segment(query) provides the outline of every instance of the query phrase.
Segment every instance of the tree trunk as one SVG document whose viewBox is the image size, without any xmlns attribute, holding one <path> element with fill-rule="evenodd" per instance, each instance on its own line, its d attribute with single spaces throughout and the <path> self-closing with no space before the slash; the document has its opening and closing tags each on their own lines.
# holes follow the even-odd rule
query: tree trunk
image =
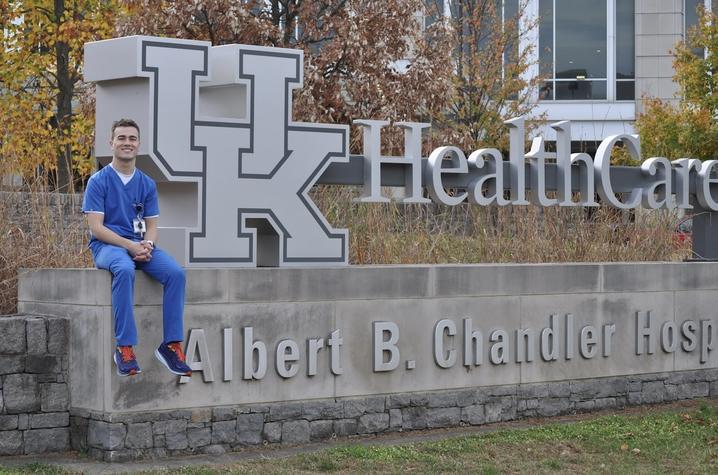
<svg viewBox="0 0 718 475">
<path fill-rule="evenodd" d="M 58 93 L 56 103 L 56 131 L 60 143 L 66 142 L 66 138 L 71 137 L 72 105 L 72 98 L 74 90 L 74 85 L 69 73 L 69 55 L 70 49 L 68 44 L 58 40 L 55 47 Z M 70 143 L 59 146 L 57 152 L 57 168 L 56 187 L 59 192 L 73 192 L 72 166 L 72 148 Z M 65 10 L 65 0 L 54 0 L 54 16 L 57 27 L 62 23 Z"/>
</svg>

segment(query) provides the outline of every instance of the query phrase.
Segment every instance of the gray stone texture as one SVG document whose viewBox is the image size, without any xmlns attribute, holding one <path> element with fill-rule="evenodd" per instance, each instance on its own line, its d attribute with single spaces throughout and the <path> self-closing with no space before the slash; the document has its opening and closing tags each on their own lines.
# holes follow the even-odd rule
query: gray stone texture
<svg viewBox="0 0 718 475">
<path fill-rule="evenodd" d="M 30 428 L 33 429 L 46 428 L 65 427 L 69 425 L 69 412 L 58 412 L 56 413 L 52 413 L 30 414 Z"/>
<path fill-rule="evenodd" d="M 88 446 L 106 450 L 115 450 L 123 448 L 126 431 L 126 425 L 119 423 L 109 423 L 101 421 L 90 420 L 88 426 L 87 442 Z"/>
<path fill-rule="evenodd" d="M 18 429 L 23 430 L 25 430 L 29 428 L 29 415 L 27 414 L 19 414 L 18 417 Z"/>
<path fill-rule="evenodd" d="M 710 386 L 708 382 L 689 382 L 691 383 L 677 384 L 666 384 L 666 391 L 667 399 L 672 400 L 695 398 L 708 397 L 710 393 Z"/>
<path fill-rule="evenodd" d="M 66 354 L 69 343 L 69 320 L 65 318 L 50 318 L 48 321 L 48 336 L 47 334 L 48 342 L 48 352 L 51 354 Z"/>
<path fill-rule="evenodd" d="M 303 417 L 310 421 L 320 419 L 338 419 L 343 417 L 344 411 L 344 403 L 333 401 L 312 401 L 303 404 L 302 413 Z"/>
<path fill-rule="evenodd" d="M 194 423 L 203 422 L 212 422 L 212 410 L 208 408 L 203 408 L 201 409 L 197 409 L 193 410 L 190 417 L 190 421 Z"/>
<path fill-rule="evenodd" d="M 287 421 L 282 423 L 282 443 L 287 444 L 298 444 L 305 443 L 310 441 L 310 437 L 309 422 L 305 420 L 295 420 L 293 421 Z"/>
<path fill-rule="evenodd" d="M 490 423 L 499 422 L 502 420 L 503 404 L 500 402 L 491 402 L 484 405 L 485 422 Z"/>
<path fill-rule="evenodd" d="M 440 408 L 427 409 L 426 419 L 428 428 L 436 428 L 458 426 L 461 419 L 461 409 L 457 407 L 440 407 Z"/>
<path fill-rule="evenodd" d="M 325 440 L 331 438 L 333 435 L 334 421 L 330 420 L 318 420 L 310 422 L 310 438 L 312 441 L 319 440 Z"/>
<path fill-rule="evenodd" d="M 457 393 L 453 392 L 444 392 L 440 393 L 433 393 L 429 395 L 427 404 L 429 408 L 442 408 L 453 407 L 457 406 L 458 402 L 458 397 Z"/>
<path fill-rule="evenodd" d="M 425 429 L 427 426 L 427 409 L 423 407 L 408 407 L 402 410 L 402 428 L 411 430 L 414 429 Z"/>
<path fill-rule="evenodd" d="M 234 443 L 237 435 L 236 430 L 237 424 L 236 419 L 229 421 L 220 421 L 212 423 L 212 436 L 211 438 L 212 444 Z"/>
<path fill-rule="evenodd" d="M 72 449 L 79 451 L 86 451 L 88 448 L 87 442 L 88 426 L 89 422 L 87 418 L 75 416 L 71 416 L 70 424 L 71 444 Z"/>
<path fill-rule="evenodd" d="M 28 355 L 26 358 L 25 371 L 28 373 L 59 373 L 62 369 L 62 361 L 60 356 L 54 355 L 39 355 Z"/>
<path fill-rule="evenodd" d="M 572 400 L 584 400 L 612 396 L 610 395 L 628 394 L 628 381 L 617 378 L 607 378 L 605 379 L 600 379 L 576 381 L 570 382 Z"/>
<path fill-rule="evenodd" d="M 537 411 L 539 416 L 553 416 L 565 413 L 570 409 L 570 401 L 566 398 L 544 398 L 538 400 L 538 404 Z"/>
<path fill-rule="evenodd" d="M 186 425 L 186 421 L 182 420 L 175 423 L 165 434 L 165 445 L 167 449 L 174 450 L 180 450 L 188 448 L 188 441 Z"/>
<path fill-rule="evenodd" d="M 389 409 L 390 423 L 389 428 L 393 430 L 397 430 L 402 428 L 402 423 L 403 419 L 402 417 L 402 413 L 400 409 Z"/>
<path fill-rule="evenodd" d="M 357 432 L 361 434 L 377 433 L 386 431 L 389 427 L 390 416 L 386 413 L 371 413 L 369 414 L 365 414 L 359 417 L 357 428 Z"/>
<path fill-rule="evenodd" d="M 133 423 L 127 424 L 127 433 L 125 443 L 125 447 L 132 449 L 148 449 L 153 447 L 153 438 L 152 425 L 149 421 L 144 423 Z"/>
<path fill-rule="evenodd" d="M 258 445 L 262 443 L 262 435 L 264 423 L 264 415 L 257 413 L 255 414 L 238 414 L 236 423 L 237 437 L 236 441 L 242 445 Z"/>
<path fill-rule="evenodd" d="M 569 413 L 622 407 L 628 404 L 639 404 L 649 401 L 708 396 L 711 388 L 713 372 L 699 370 L 682 373 L 662 373 L 642 378 L 639 386 L 632 377 L 613 378 L 490 388 L 418 394 L 401 394 L 384 397 L 354 398 L 343 401 L 329 400 L 308 401 L 301 406 L 313 420 L 297 413 L 298 405 L 282 403 L 263 407 L 265 412 L 251 412 L 250 406 L 224 407 L 218 417 L 235 414 L 233 421 L 199 422 L 211 417 L 208 409 L 201 415 L 195 411 L 146 412 L 123 416 L 84 412 L 84 417 L 98 417 L 127 422 L 90 421 L 94 431 L 88 438 L 95 441 L 100 431 L 107 440 L 109 431 L 115 429 L 116 441 L 105 443 L 103 448 L 94 443 L 95 452 L 100 458 L 135 457 L 139 451 L 166 450 L 166 455 L 225 450 L 232 448 L 272 443 L 298 444 L 360 434 L 375 434 L 387 431 L 450 427 L 466 424 L 475 425 L 533 416 L 553 416 Z M 30 415 L 30 426 L 34 429 L 58 414 Z M 0 420 L 10 433 L 19 423 L 13 418 L 21 416 L 4 416 L 10 418 Z M 321 415 L 336 416 L 340 413 L 360 414 L 356 417 L 314 419 Z M 271 415 L 286 418 L 279 421 L 264 421 Z M 72 430 L 84 430 L 77 422 L 72 422 Z M 117 427 L 127 426 L 127 434 L 122 444 L 123 431 Z M 468 401 L 486 401 L 482 403 L 465 405 Z M 156 422 L 129 422 L 151 419 Z M 298 414 L 293 419 L 287 419 L 289 414 Z M 408 405 L 391 408 L 401 402 Z M 383 407 L 382 412 L 368 412 Z M 82 446 L 73 440 L 73 447 Z M 74 415 L 73 421 L 82 420 Z"/>
<path fill-rule="evenodd" d="M 26 374 L 12 374 L 6 376 L 4 380 L 3 392 L 5 408 L 6 412 L 11 414 L 35 412 L 40 410 L 41 406 L 40 401 L 40 393 L 36 375 Z"/>
<path fill-rule="evenodd" d="M 0 316 L 0 335 L 3 335 L 0 339 L 0 354 L 7 355 L 14 355 L 26 353 L 26 338 L 25 321 L 26 317 L 20 316 Z"/>
<path fill-rule="evenodd" d="M 644 404 L 649 403 L 656 403 L 663 402 L 666 397 L 666 387 L 662 381 L 655 381 L 653 382 L 647 382 L 643 383 L 643 387 L 640 396 L 639 402 Z"/>
<path fill-rule="evenodd" d="M 388 396 L 388 399 L 386 403 L 388 408 L 392 409 L 396 409 L 405 407 L 410 405 L 411 401 L 411 398 L 409 394 L 395 394 Z"/>
<path fill-rule="evenodd" d="M 190 448 L 195 448 L 207 446 L 211 443 L 212 435 L 211 428 L 207 427 L 201 428 L 188 428 L 187 433 L 188 444 Z"/>
<path fill-rule="evenodd" d="M 59 452 L 69 450 L 70 446 L 70 429 L 66 427 L 64 428 L 41 429 L 29 430 L 24 432 L 24 454 L 40 454 L 50 452 Z"/>
<path fill-rule="evenodd" d="M 68 385 L 65 383 L 49 383 L 47 384 L 41 384 L 41 409 L 45 412 L 69 410 L 69 394 Z"/>
<path fill-rule="evenodd" d="M 461 408 L 461 421 L 465 422 L 471 425 L 478 425 L 486 423 L 485 410 L 483 405 L 472 405 Z"/>
<path fill-rule="evenodd" d="M 21 431 L 13 430 L 7 431 L 0 431 L 0 455 L 15 455 L 23 453 L 23 434 Z"/>
<path fill-rule="evenodd" d="M 613 409 L 619 406 L 619 401 L 617 398 L 613 398 L 609 397 L 610 398 L 599 398 L 594 401 L 594 407 L 596 410 L 607 409 Z M 555 413 L 558 414 L 564 411 L 559 411 Z M 551 415 L 553 414 L 548 414 Z"/>
<path fill-rule="evenodd" d="M 18 415 L 0 415 L 0 431 L 13 430 L 18 428 Z"/>
<path fill-rule="evenodd" d="M 43 318 L 27 318 L 26 323 L 27 353 L 39 355 L 47 353 L 47 332 L 46 323 Z"/>
<path fill-rule="evenodd" d="M 338 436 L 348 436 L 357 434 L 357 427 L 358 425 L 356 419 L 343 419 L 334 421 L 334 433 Z"/>
<path fill-rule="evenodd" d="M 280 422 L 269 422 L 264 424 L 262 436 L 263 435 L 264 440 L 270 443 L 277 443 L 281 442 L 282 428 Z"/>
<path fill-rule="evenodd" d="M 458 407 L 466 407 L 477 403 L 479 398 L 476 390 L 474 389 L 468 389 L 464 390 L 458 390 L 456 397 L 456 403 Z"/>
<path fill-rule="evenodd" d="M 283 403 L 271 405 L 268 418 L 268 421 L 278 421 L 296 418 L 302 415 L 302 403 Z"/>
<path fill-rule="evenodd" d="M 156 434 L 158 435 L 153 435 L 153 444 L 155 448 L 162 448 L 164 449 L 166 444 L 165 439 L 165 435 L 163 434 Z"/>
<path fill-rule="evenodd" d="M 23 355 L 0 355 L 0 375 L 6 374 L 19 373 L 24 371 L 26 357 Z"/>
<path fill-rule="evenodd" d="M 212 410 L 212 421 L 225 421 L 233 419 L 236 417 L 236 412 L 234 408 L 219 407 Z"/>
</svg>

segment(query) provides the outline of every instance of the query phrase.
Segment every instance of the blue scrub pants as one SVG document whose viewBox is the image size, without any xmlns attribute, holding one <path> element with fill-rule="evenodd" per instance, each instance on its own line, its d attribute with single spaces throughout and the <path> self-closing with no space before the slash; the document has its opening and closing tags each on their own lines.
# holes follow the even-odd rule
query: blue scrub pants
<svg viewBox="0 0 718 475">
<path fill-rule="evenodd" d="M 157 248 L 152 251 L 152 259 L 148 262 L 134 262 L 125 248 L 98 242 L 93 246 L 93 257 L 97 268 L 109 270 L 113 276 L 111 289 L 115 334 L 118 346 L 134 346 L 138 343 L 137 333 L 133 310 L 135 273 L 136 269 L 142 270 L 152 278 L 160 282 L 163 286 L 163 344 L 184 339 L 183 322 L 183 314 L 185 291 L 185 272 L 169 254 Z"/>
</svg>

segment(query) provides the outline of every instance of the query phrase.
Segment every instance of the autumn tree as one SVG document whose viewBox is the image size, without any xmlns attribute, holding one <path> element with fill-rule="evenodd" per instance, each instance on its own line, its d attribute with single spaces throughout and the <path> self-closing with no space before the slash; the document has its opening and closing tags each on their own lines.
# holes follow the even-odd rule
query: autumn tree
<svg viewBox="0 0 718 475">
<path fill-rule="evenodd" d="M 506 149 L 508 144 L 506 129 L 503 123 L 506 119 L 529 114 L 534 105 L 531 100 L 531 95 L 538 82 L 538 78 L 527 78 L 527 72 L 532 63 L 531 56 L 533 49 L 526 40 L 522 42 L 535 25 L 525 19 L 521 21 L 526 5 L 525 0 L 456 0 L 451 2 L 446 21 L 450 22 L 453 68 L 451 93 L 446 108 L 432 118 L 438 133 L 444 141 L 460 146 L 466 150 L 472 150 L 482 143 Z M 438 9 L 443 4 L 443 0 L 433 0 Z"/>
<path fill-rule="evenodd" d="M 299 48 L 305 51 L 305 87 L 296 95 L 295 116 L 303 120 L 348 123 L 357 118 L 432 121 L 437 130 L 434 142 L 448 142 L 470 149 L 482 140 L 505 143 L 504 119 L 528 113 L 531 108 L 529 98 L 533 85 L 523 77 L 529 65 L 530 48 L 519 50 L 519 41 L 528 31 L 518 28 L 519 16 L 525 5 L 525 0 L 459 0 L 452 2 L 451 14 L 445 15 L 443 0 L 249 0 L 241 2 L 226 0 L 186 1 L 126 0 L 131 12 L 120 28 L 123 34 L 148 34 L 208 40 L 215 45 L 237 43 Z"/>
<path fill-rule="evenodd" d="M 85 42 L 110 37 L 114 34 L 113 18 L 119 11 L 114 0 L 43 0 L 13 1 L 1 0 L 0 23 L 3 28 L 0 60 L 4 66 L 0 73 L 0 123 L 2 130 L 0 137 L 0 155 L 5 165 L 3 173 L 18 173 L 27 178 L 39 174 L 50 181 L 59 191 L 71 191 L 73 187 L 73 172 L 87 173 L 91 167 L 89 160 L 94 126 L 91 93 L 81 81 L 83 46 Z"/>
<path fill-rule="evenodd" d="M 388 119 L 393 121 L 426 119 L 443 108 L 450 88 L 451 65 L 445 24 L 440 22 L 426 29 L 421 15 L 426 7 L 421 0 L 251 0 L 243 2 L 228 0 L 191 1 L 185 2 L 140 0 L 126 0 L 131 13 L 119 28 L 123 34 L 147 34 L 207 40 L 216 45 L 234 43 L 299 48 L 305 51 L 304 87 L 296 92 L 294 117 L 300 120 L 336 123 L 347 123 L 360 118 Z"/>
<path fill-rule="evenodd" d="M 700 8 L 698 25 L 689 34 L 686 42 L 676 44 L 674 64 L 675 74 L 674 79 L 678 85 L 680 98 L 677 104 L 650 98 L 644 98 L 645 110 L 636 120 L 636 128 L 641 138 L 643 156 L 662 156 L 674 159 L 687 157 L 705 160 L 718 158 L 718 125 L 716 121 L 718 114 L 718 66 L 716 54 L 718 53 L 718 16 Z"/>
</svg>

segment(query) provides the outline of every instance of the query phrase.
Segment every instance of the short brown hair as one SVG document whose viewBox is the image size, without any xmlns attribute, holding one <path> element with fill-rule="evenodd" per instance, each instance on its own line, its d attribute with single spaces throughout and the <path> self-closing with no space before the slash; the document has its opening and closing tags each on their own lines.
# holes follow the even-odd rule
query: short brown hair
<svg viewBox="0 0 718 475">
<path fill-rule="evenodd" d="M 132 127 L 136 129 L 138 133 L 138 140 L 140 137 L 140 129 L 136 122 L 131 119 L 123 118 L 114 122 L 112 126 L 111 133 L 111 138 L 114 139 L 114 133 L 116 128 L 121 127 Z"/>
</svg>

